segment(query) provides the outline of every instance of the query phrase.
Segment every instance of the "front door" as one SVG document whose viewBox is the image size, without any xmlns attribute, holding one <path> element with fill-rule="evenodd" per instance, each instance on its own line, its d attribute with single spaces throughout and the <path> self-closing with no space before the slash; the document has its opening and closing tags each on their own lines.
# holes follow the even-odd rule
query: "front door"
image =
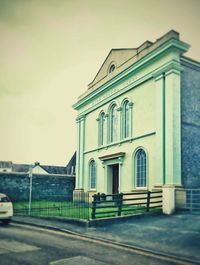
<svg viewBox="0 0 200 265">
<path fill-rule="evenodd" d="M 112 166 L 112 194 L 115 194 L 119 192 L 119 164 L 116 164 Z"/>
</svg>

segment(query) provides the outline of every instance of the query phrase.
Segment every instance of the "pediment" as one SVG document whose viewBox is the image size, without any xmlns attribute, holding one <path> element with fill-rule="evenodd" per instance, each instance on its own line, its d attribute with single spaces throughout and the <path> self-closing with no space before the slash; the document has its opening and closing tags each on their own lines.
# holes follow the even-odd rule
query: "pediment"
<svg viewBox="0 0 200 265">
<path fill-rule="evenodd" d="M 114 76 L 116 72 L 119 72 L 118 69 L 120 66 L 126 62 L 131 58 L 136 55 L 137 51 L 137 49 L 131 48 L 129 49 L 112 49 L 109 53 L 99 70 L 96 75 L 94 79 L 88 86 L 89 89 L 99 82 L 100 81 L 106 78 L 106 81 L 110 79 Z"/>
</svg>

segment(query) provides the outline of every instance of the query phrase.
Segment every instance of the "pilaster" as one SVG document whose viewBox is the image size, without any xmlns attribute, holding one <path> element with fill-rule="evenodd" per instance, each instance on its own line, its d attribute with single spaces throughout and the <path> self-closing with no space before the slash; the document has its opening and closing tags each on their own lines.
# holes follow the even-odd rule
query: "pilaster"
<svg viewBox="0 0 200 265">
<path fill-rule="evenodd" d="M 172 184 L 177 186 L 181 186 L 181 143 L 180 126 L 181 122 L 180 101 L 180 74 L 181 68 L 178 62 L 172 64 L 167 68 L 163 69 L 163 73 L 161 70 L 155 76 L 156 102 L 156 182 L 155 186 L 161 186 L 165 184 Z"/>
<path fill-rule="evenodd" d="M 156 181 L 155 186 L 162 186 L 165 182 L 165 79 L 164 74 L 159 74 L 155 79 L 156 99 L 156 161 Z"/>
<path fill-rule="evenodd" d="M 76 185 L 76 189 L 84 189 L 84 158 L 85 140 L 85 116 L 81 116 L 77 118 L 77 168 Z"/>
<path fill-rule="evenodd" d="M 168 214 L 169 215 L 174 213 L 175 211 L 175 189 L 174 185 L 164 185 L 162 189 L 163 193 L 163 212 L 164 214 Z"/>
<path fill-rule="evenodd" d="M 169 70 L 171 71 L 166 72 L 166 76 L 165 80 L 166 84 L 166 94 L 165 98 L 166 102 L 166 133 L 165 131 L 166 137 L 166 180 L 165 184 L 181 185 L 181 133 L 180 128 L 181 124 L 180 101 L 180 71 L 173 69 Z"/>
<path fill-rule="evenodd" d="M 80 119 L 76 119 L 76 127 L 77 131 L 76 135 L 77 139 L 77 149 L 76 164 L 76 180 L 75 189 L 79 189 L 80 177 Z"/>
</svg>

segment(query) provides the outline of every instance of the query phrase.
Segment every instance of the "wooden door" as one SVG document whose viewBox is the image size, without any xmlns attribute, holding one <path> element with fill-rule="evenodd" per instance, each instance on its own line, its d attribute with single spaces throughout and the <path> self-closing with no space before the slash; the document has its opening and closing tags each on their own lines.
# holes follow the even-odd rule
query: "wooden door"
<svg viewBox="0 0 200 265">
<path fill-rule="evenodd" d="M 117 164 L 115 165 L 113 165 L 112 168 L 112 193 L 115 194 L 119 192 L 119 165 Z"/>
</svg>

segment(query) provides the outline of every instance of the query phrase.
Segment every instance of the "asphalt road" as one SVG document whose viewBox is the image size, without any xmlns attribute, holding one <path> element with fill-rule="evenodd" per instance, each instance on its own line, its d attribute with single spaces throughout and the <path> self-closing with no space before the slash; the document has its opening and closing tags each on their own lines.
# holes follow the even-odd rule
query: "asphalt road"
<svg viewBox="0 0 200 265">
<path fill-rule="evenodd" d="M 11 224 L 7 226 L 0 225 L 0 265 L 43 265 L 47 264 L 54 265 L 125 265 L 143 265 L 147 264 L 154 265 L 176 264 L 163 260 L 157 259 L 153 257 L 134 253 L 130 250 L 119 249 L 118 247 L 105 245 L 78 238 L 64 233 L 40 228 L 30 227 L 22 225 Z"/>
</svg>

